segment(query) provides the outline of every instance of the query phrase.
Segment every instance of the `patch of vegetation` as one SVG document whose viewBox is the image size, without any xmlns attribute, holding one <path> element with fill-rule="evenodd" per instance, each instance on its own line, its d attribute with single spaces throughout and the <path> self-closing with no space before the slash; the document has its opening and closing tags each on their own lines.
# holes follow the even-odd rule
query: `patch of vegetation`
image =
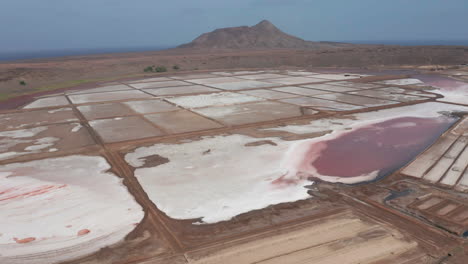
<svg viewBox="0 0 468 264">
<path fill-rule="evenodd" d="M 26 86 L 26 82 L 23 80 L 22 79 L 19 83 L 20 85 L 25 86 Z"/>
<path fill-rule="evenodd" d="M 157 66 L 154 65 L 150 66 L 146 66 L 148 67 L 144 68 L 144 72 L 166 72 L 167 70 L 168 69 L 164 66 Z"/>
<path fill-rule="evenodd" d="M 12 96 L 11 94 L 1 93 L 0 94 L 0 101 L 3 101 L 8 99 L 12 97 Z"/>
<path fill-rule="evenodd" d="M 95 79 L 91 79 L 77 80 L 68 81 L 60 83 L 51 84 L 49 85 L 36 88 L 34 89 L 38 92 L 54 90 L 65 88 L 67 88 L 91 82 L 100 81 L 105 79 L 99 78 Z"/>
<path fill-rule="evenodd" d="M 173 68 L 174 70 L 178 70 L 181 68 L 177 65 L 174 65 Z"/>
<path fill-rule="evenodd" d="M 155 67 L 155 72 L 167 72 L 167 68 L 164 66 L 157 66 L 159 67 Z"/>
</svg>

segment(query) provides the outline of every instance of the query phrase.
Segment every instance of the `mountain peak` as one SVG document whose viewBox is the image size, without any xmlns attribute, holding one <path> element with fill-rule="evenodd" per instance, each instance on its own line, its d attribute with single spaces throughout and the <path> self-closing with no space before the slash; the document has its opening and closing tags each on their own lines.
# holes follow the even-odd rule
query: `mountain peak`
<svg viewBox="0 0 468 264">
<path fill-rule="evenodd" d="M 280 32 L 280 30 L 273 24 L 269 21 L 267 20 L 263 20 L 256 25 L 251 28 L 254 29 L 258 31 L 275 32 Z"/>
<path fill-rule="evenodd" d="M 256 25 L 254 26 L 257 27 L 275 27 L 270 21 L 266 20 L 263 20 Z"/>
<path fill-rule="evenodd" d="M 284 48 L 297 49 L 320 48 L 333 48 L 337 45 L 331 44 L 322 44 L 318 42 L 305 41 L 305 40 L 286 34 L 279 29 L 268 20 L 263 20 L 255 25 L 250 27 L 246 26 L 226 28 L 217 29 L 211 32 L 202 34 L 192 42 L 178 46 L 181 48 L 190 48 L 229 49 L 247 49 Z"/>
</svg>

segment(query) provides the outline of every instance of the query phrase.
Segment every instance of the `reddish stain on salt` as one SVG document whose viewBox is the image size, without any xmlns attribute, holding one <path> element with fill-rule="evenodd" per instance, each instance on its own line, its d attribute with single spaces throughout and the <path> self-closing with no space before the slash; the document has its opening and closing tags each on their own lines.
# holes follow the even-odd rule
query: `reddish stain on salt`
<svg viewBox="0 0 468 264">
<path fill-rule="evenodd" d="M 272 184 L 285 186 L 290 185 L 296 185 L 302 180 L 307 179 L 310 175 L 303 173 L 299 172 L 295 177 L 291 178 L 286 174 L 272 181 Z"/>
<path fill-rule="evenodd" d="M 90 231 L 89 229 L 83 229 L 79 231 L 78 231 L 77 235 L 80 236 L 85 235 L 91 232 Z"/>
<path fill-rule="evenodd" d="M 40 195 L 54 190 L 63 188 L 67 186 L 68 185 L 65 184 L 61 185 L 43 185 L 32 189 L 25 192 L 14 192 L 20 190 L 17 188 L 13 188 L 5 190 L 1 192 L 0 191 L 0 195 L 4 195 L 7 194 L 7 196 L 5 197 L 0 197 L 0 201 L 8 200 L 17 198 L 21 198 Z"/>
<path fill-rule="evenodd" d="M 0 195 L 3 195 L 17 190 L 17 188 L 10 188 L 6 189 L 2 191 L 0 191 Z"/>
<path fill-rule="evenodd" d="M 389 120 L 359 128 L 342 134 L 336 138 L 329 140 L 315 143 L 310 146 L 310 153 L 315 156 L 306 158 L 317 171 L 321 175 L 344 177 L 352 177 L 364 175 L 371 173 L 375 171 L 379 171 L 379 176 L 385 175 L 403 166 L 430 145 L 457 120 L 449 117 L 429 118 L 403 117 Z M 321 149 L 318 158 L 316 149 Z"/>
<path fill-rule="evenodd" d="M 36 238 L 34 237 L 30 237 L 28 238 L 21 239 L 15 238 L 14 237 L 15 242 L 21 244 L 23 244 L 31 242 L 36 240 Z"/>
</svg>

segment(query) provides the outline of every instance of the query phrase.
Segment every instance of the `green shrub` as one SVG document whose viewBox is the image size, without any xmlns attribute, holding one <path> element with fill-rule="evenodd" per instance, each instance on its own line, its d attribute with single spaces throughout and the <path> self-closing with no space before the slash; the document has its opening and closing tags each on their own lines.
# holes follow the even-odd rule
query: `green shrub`
<svg viewBox="0 0 468 264">
<path fill-rule="evenodd" d="M 154 70 L 156 72 L 166 72 L 167 70 L 168 69 L 164 66 L 157 66 L 159 67 L 155 67 Z"/>
<path fill-rule="evenodd" d="M 26 84 L 26 82 L 22 80 L 22 81 L 19 82 L 20 85 L 25 86 Z"/>
<path fill-rule="evenodd" d="M 174 70 L 178 70 L 181 68 L 177 65 L 174 65 L 173 68 Z"/>
<path fill-rule="evenodd" d="M 157 66 L 157 67 L 154 65 L 150 66 L 146 66 L 148 67 L 144 68 L 144 72 L 166 72 L 167 70 L 168 69 L 164 66 Z"/>
</svg>

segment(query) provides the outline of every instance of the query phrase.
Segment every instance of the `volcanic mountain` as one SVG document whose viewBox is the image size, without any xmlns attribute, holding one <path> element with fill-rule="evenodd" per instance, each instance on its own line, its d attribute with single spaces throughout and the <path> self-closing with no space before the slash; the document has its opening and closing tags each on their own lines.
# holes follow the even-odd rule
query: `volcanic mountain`
<svg viewBox="0 0 468 264">
<path fill-rule="evenodd" d="M 354 46 L 351 44 L 332 42 L 321 42 L 307 41 L 297 37 L 284 33 L 269 21 L 264 20 L 252 27 L 244 26 L 217 29 L 211 32 L 203 34 L 191 42 L 186 44 L 181 45 L 177 48 L 222 49 L 276 49 L 280 48 L 289 49 L 308 49 L 331 48 Z"/>
</svg>

